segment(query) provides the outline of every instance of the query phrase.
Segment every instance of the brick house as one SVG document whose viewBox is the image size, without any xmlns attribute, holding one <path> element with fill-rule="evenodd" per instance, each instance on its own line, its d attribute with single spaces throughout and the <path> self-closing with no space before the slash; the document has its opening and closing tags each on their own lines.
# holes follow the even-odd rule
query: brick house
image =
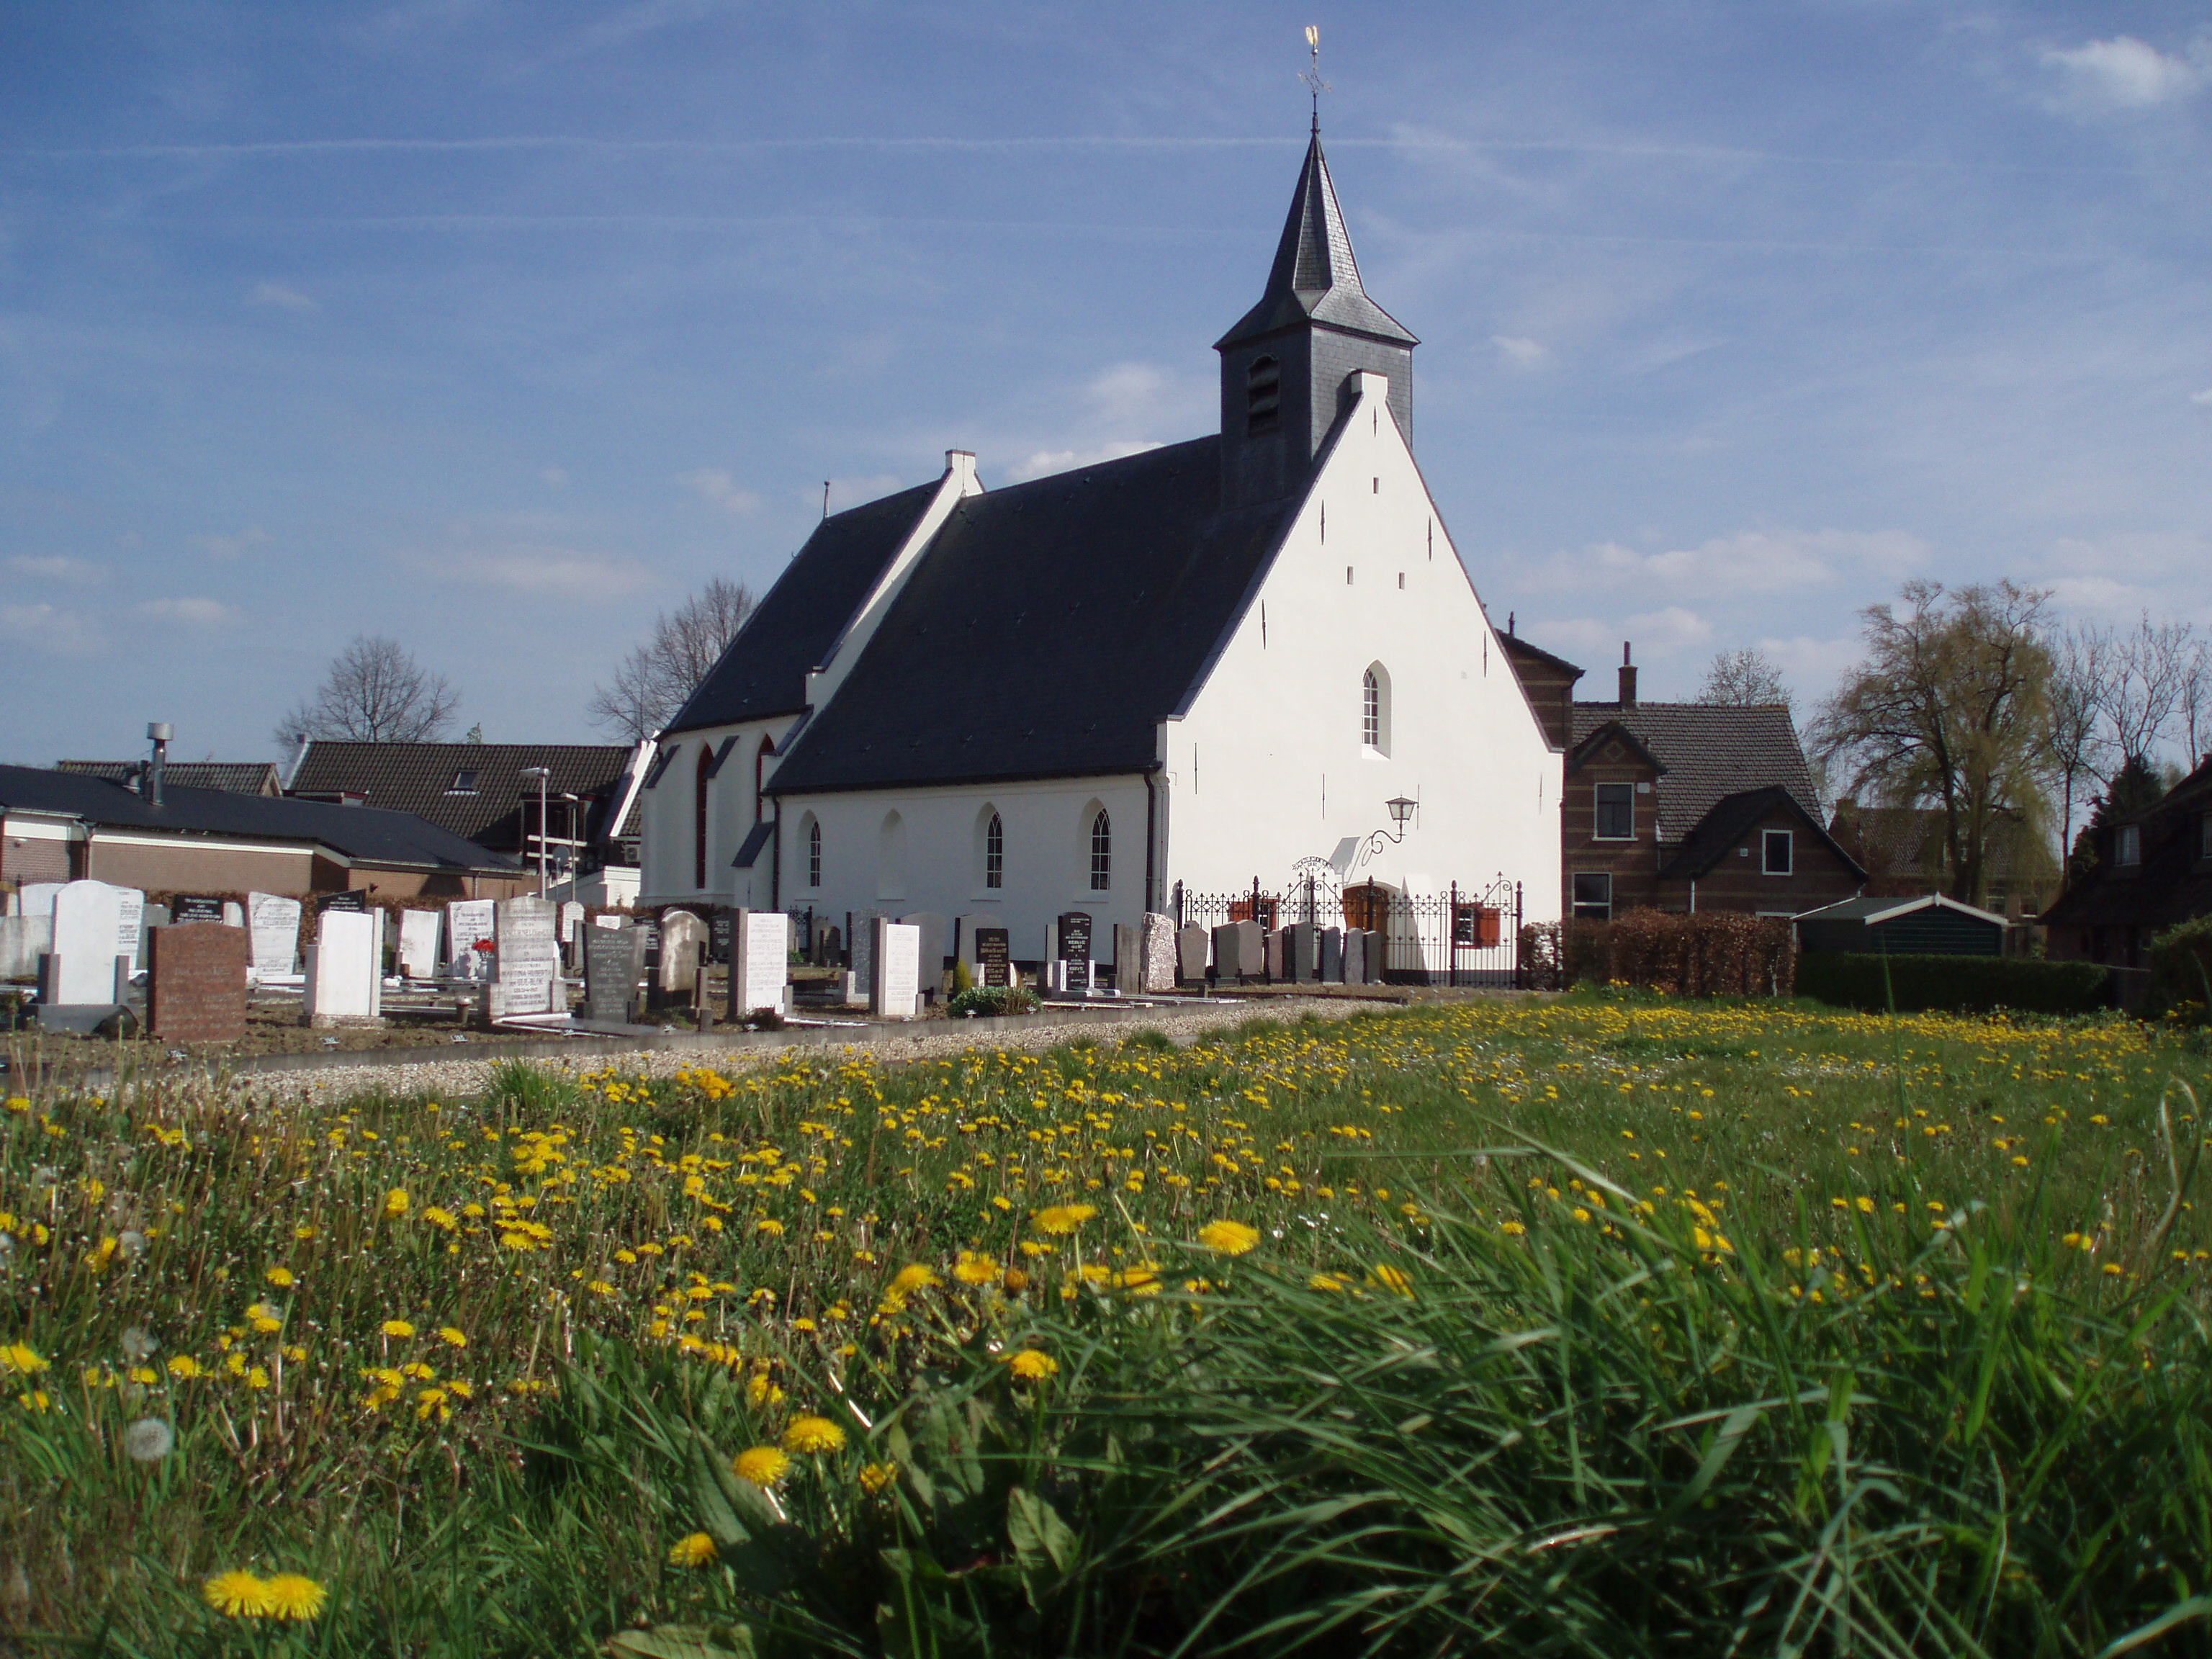
<svg viewBox="0 0 2212 1659">
<path fill-rule="evenodd" d="M 2212 758 L 2209 758 L 2152 807 L 2095 832 L 2096 864 L 2039 918 L 2047 929 L 2046 949 L 2051 957 L 2101 963 L 2120 970 L 2148 971 L 2147 946 L 2158 933 L 2176 924 L 2212 913 Z"/>
<path fill-rule="evenodd" d="M 1583 920 L 1606 921 L 1634 908 L 1795 915 L 1856 896 L 1866 873 L 1821 823 L 1809 769 L 1786 707 L 1641 702 L 1626 648 L 1613 702 L 1572 702 L 1572 687 L 1583 671 L 1519 639 L 1509 626 L 1505 650 L 1547 729 L 1569 734 L 1561 814 L 1565 914 Z"/>
</svg>

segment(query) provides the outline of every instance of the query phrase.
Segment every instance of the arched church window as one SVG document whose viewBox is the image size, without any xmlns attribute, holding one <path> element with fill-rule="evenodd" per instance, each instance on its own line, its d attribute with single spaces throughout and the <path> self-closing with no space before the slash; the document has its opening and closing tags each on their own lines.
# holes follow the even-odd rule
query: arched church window
<svg viewBox="0 0 2212 1659">
<path fill-rule="evenodd" d="M 701 743 L 695 769 L 694 829 L 694 887 L 703 890 L 707 885 L 709 790 L 711 779 L 713 744 L 711 740 Z"/>
<path fill-rule="evenodd" d="M 994 811 L 987 823 L 984 839 L 984 884 L 987 889 L 1000 889 L 1003 884 L 1004 841 L 1002 820 Z"/>
<path fill-rule="evenodd" d="M 1247 373 L 1247 436 L 1256 436 L 1276 431 L 1279 423 L 1280 366 L 1279 359 L 1271 356 L 1263 356 L 1255 360 Z"/>
<path fill-rule="evenodd" d="M 1092 890 L 1104 891 L 1110 889 L 1111 852 L 1111 830 L 1109 814 L 1103 807 L 1095 814 L 1091 825 L 1091 865 L 1090 886 Z"/>
<path fill-rule="evenodd" d="M 1376 754 L 1388 756 L 1391 748 L 1390 684 L 1387 670 L 1378 662 L 1363 672 L 1361 731 L 1363 749 Z"/>
<path fill-rule="evenodd" d="M 811 821 L 808 827 L 806 848 L 807 884 L 810 888 L 819 888 L 822 882 L 822 833 L 819 821 Z"/>
<path fill-rule="evenodd" d="M 764 775 L 768 762 L 774 757 L 775 750 L 772 738 L 764 733 L 756 756 L 753 786 L 753 822 L 762 822 Z"/>
</svg>

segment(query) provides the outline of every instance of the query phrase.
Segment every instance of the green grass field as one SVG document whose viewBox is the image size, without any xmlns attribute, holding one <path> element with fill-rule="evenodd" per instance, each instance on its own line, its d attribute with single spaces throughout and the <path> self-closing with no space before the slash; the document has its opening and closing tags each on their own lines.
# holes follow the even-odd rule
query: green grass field
<svg viewBox="0 0 2212 1659">
<path fill-rule="evenodd" d="M 2211 1237 L 2193 1205 L 2210 1064 L 2201 1045 L 2130 1024 L 1844 1016 L 1806 1006 L 1575 1000 L 1448 1004 L 1326 1024 L 1254 1024 L 1181 1052 L 1158 1038 L 882 1069 L 864 1058 L 662 1082 L 509 1068 L 480 1099 L 366 1098 L 313 1109 L 156 1088 L 113 1099 L 13 1097 L 0 1127 L 0 1624 L 64 1652 L 485 1655 L 1401 1653 L 2084 1655 L 2204 1651 L 2212 1589 Z"/>
</svg>

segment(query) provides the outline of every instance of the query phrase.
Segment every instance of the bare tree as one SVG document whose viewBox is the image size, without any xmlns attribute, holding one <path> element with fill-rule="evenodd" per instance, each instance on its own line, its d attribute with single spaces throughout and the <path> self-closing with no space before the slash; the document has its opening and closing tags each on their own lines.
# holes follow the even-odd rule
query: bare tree
<svg viewBox="0 0 2212 1659">
<path fill-rule="evenodd" d="M 1740 707 L 1779 706 L 1794 710 L 1794 698 L 1784 681 L 1778 665 L 1756 647 L 1718 653 L 1711 663 L 1696 699 L 1698 702 Z"/>
<path fill-rule="evenodd" d="M 442 676 L 422 667 L 398 641 L 384 636 L 358 635 L 331 661 L 314 696 L 298 704 L 279 721 L 275 735 L 281 744 L 294 744 L 302 738 L 416 742 L 441 737 L 460 706 L 459 694 Z"/>
<path fill-rule="evenodd" d="M 2145 612 L 2135 630 L 2112 639 L 2100 699 L 2109 740 L 2124 760 L 2150 760 L 2165 739 L 2184 697 L 2191 655 L 2193 629 L 2186 623 L 2151 624 Z"/>
<path fill-rule="evenodd" d="M 717 662 L 757 606 L 748 587 L 716 576 L 684 602 L 674 613 L 658 615 L 650 638 L 633 649 L 616 667 L 609 684 L 595 687 L 586 709 L 586 720 L 600 730 L 635 743 L 666 726 Z"/>
<path fill-rule="evenodd" d="M 2104 684 L 2113 647 L 2109 633 L 2093 625 L 2079 624 L 2062 629 L 2051 641 L 2052 668 L 2049 696 L 2048 769 L 2061 787 L 2062 803 L 2057 848 L 2063 870 L 2072 842 L 2075 802 L 2083 780 L 2100 777 L 2112 751 L 2103 735 Z"/>
<path fill-rule="evenodd" d="M 1869 659 L 1850 672 L 1812 728 L 1816 750 L 1849 772 L 1849 792 L 1868 790 L 1886 805 L 1938 808 L 1954 897 L 1978 904 L 1986 894 L 1989 856 L 2000 826 L 2009 824 L 2043 833 L 2047 809 L 2039 778 L 2047 740 L 2051 658 L 2039 634 L 2046 594 L 2008 581 L 1946 592 L 1938 583 L 1916 580 L 1901 591 L 1906 613 L 1875 605 L 1861 613 Z"/>
<path fill-rule="evenodd" d="M 2212 643 L 2198 638 L 2189 653 L 2179 697 L 2178 714 L 2183 724 L 2188 752 L 2184 770 L 2190 770 L 2204 763 L 2212 746 Z"/>
</svg>

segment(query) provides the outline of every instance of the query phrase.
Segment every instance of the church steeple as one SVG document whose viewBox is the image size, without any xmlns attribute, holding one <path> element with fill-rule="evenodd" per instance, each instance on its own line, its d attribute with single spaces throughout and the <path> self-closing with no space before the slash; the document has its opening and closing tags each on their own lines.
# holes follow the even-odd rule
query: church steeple
<svg viewBox="0 0 2212 1659">
<path fill-rule="evenodd" d="M 1272 500 L 1298 488 L 1336 416 L 1340 388 L 1354 371 L 1383 373 L 1390 380 L 1389 405 L 1408 438 L 1411 431 L 1411 352 L 1417 340 L 1366 295 L 1319 137 L 1316 123 L 1263 296 L 1215 345 L 1222 358 L 1222 419 L 1224 506 Z"/>
</svg>

